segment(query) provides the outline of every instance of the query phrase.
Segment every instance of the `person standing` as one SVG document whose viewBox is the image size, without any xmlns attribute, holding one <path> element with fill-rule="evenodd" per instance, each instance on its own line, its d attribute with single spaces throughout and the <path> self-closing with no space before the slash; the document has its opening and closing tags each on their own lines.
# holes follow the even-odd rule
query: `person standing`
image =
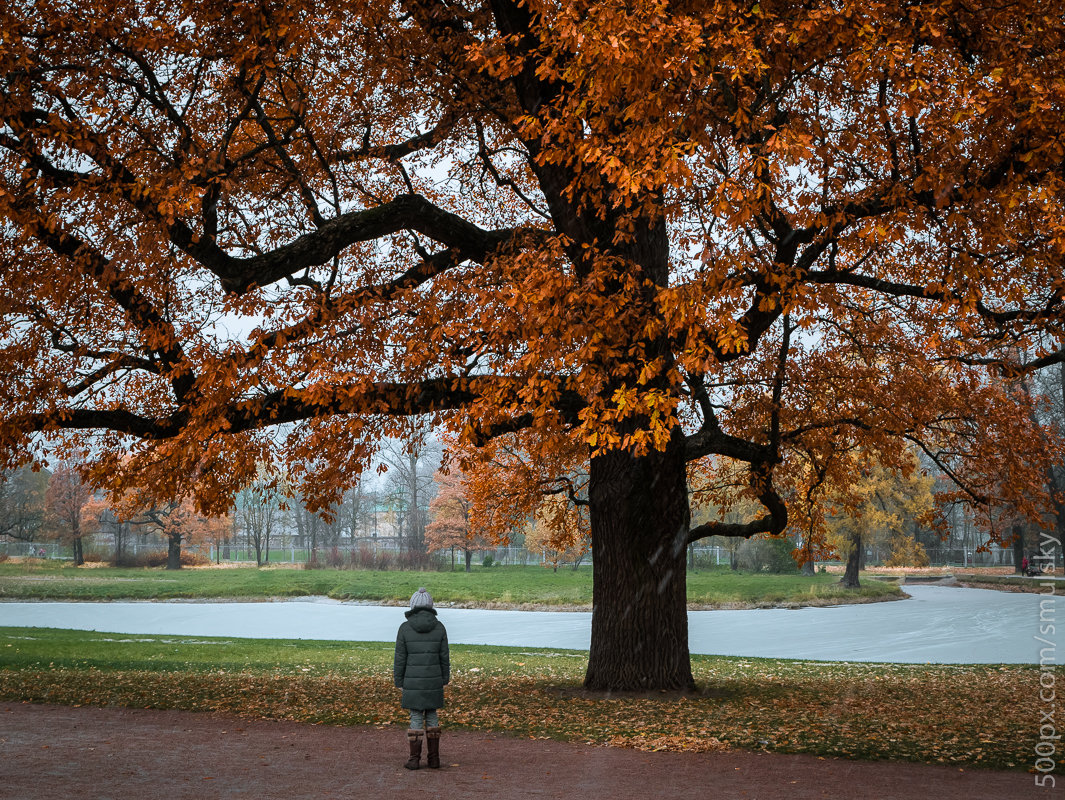
<svg viewBox="0 0 1065 800">
<path fill-rule="evenodd" d="M 396 687 L 402 689 L 401 707 L 410 711 L 410 726 L 407 732 L 409 755 L 405 768 L 413 770 L 420 768 L 423 728 L 427 746 L 427 767 L 435 769 L 440 767 L 439 752 L 440 732 L 438 710 L 444 706 L 444 687 L 450 681 L 450 662 L 446 629 L 438 619 L 431 595 L 423 586 L 410 598 L 410 610 L 405 613 L 406 621 L 401 624 L 397 636 L 394 661 L 394 682 Z"/>
</svg>

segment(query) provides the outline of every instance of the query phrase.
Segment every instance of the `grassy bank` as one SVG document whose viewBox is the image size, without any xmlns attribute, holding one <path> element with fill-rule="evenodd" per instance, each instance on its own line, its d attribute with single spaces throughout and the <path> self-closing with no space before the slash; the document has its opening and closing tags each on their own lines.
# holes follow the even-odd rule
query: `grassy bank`
<svg viewBox="0 0 1065 800">
<path fill-rule="evenodd" d="M 1060 575 L 1056 576 L 1058 581 L 1051 583 L 1055 578 L 1054 574 L 1033 577 L 1023 576 L 974 574 L 957 572 L 954 576 L 961 586 L 1031 593 L 1045 593 L 1048 586 L 1060 586 L 1056 591 L 1061 591 Z"/>
<path fill-rule="evenodd" d="M 579 689 L 587 654 L 579 651 L 452 646 L 453 678 L 443 716 L 446 726 L 645 749 L 704 750 L 735 748 L 869 759 L 894 759 L 972 767 L 1027 769 L 1038 732 L 1033 706 L 1039 693 L 1039 669 L 1025 666 L 954 666 L 847 664 L 701 656 L 691 658 L 699 693 L 683 697 L 591 696 Z M 0 628 L 0 699 L 74 705 L 83 704 L 227 712 L 249 717 L 335 724 L 406 724 L 390 679 L 392 644 L 313 641 L 271 641 L 169 636 L 136 636 L 44 629 Z"/>
<path fill-rule="evenodd" d="M 590 607 L 592 593 L 591 568 L 550 570 L 537 566 L 511 566 L 477 567 L 471 572 L 417 572 L 316 569 L 197 568 L 169 571 L 159 569 L 73 568 L 43 561 L 38 564 L 0 563 L 0 599 L 101 600 L 136 599 L 249 599 L 317 595 L 340 599 L 404 604 L 419 586 L 428 586 L 437 602 L 459 605 L 579 607 Z M 723 568 L 702 570 L 688 575 L 688 599 L 692 607 L 723 607 L 824 604 L 898 598 L 900 592 L 894 584 L 868 580 L 860 591 L 842 589 L 836 576 L 825 574 L 813 576 L 736 573 Z"/>
</svg>

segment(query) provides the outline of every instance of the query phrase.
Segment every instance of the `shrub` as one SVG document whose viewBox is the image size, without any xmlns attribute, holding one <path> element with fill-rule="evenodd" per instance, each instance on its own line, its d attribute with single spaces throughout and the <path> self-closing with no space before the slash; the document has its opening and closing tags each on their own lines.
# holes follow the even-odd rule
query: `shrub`
<svg viewBox="0 0 1065 800">
<path fill-rule="evenodd" d="M 443 554 L 411 551 L 395 551 L 382 549 L 375 552 L 368 546 L 362 545 L 357 549 L 346 554 L 337 548 L 332 548 L 325 556 L 324 561 L 319 559 L 318 554 L 314 553 L 308 561 L 301 565 L 301 569 L 318 569 L 326 567 L 341 568 L 346 567 L 379 571 L 400 570 L 444 570 L 448 562 Z"/>
<path fill-rule="evenodd" d="M 197 551 L 190 551 L 182 550 L 181 555 L 181 564 L 184 566 L 206 566 L 212 563 L 210 558 Z"/>
<path fill-rule="evenodd" d="M 328 552 L 326 556 L 326 563 L 329 567 L 336 568 L 343 568 L 345 565 L 345 558 L 337 546 L 333 546 Z"/>
<path fill-rule="evenodd" d="M 714 552 L 696 550 L 694 556 L 694 568 L 699 569 L 717 568 L 718 564 Z"/>
<path fill-rule="evenodd" d="M 739 565 L 743 569 L 754 572 L 766 572 L 774 574 L 784 574 L 797 572 L 799 568 L 792 556 L 793 545 L 789 539 L 758 537 L 746 541 L 740 546 L 738 554 Z"/>
<path fill-rule="evenodd" d="M 141 551 L 134 554 L 128 553 L 123 553 L 116 561 L 116 566 L 123 567 L 141 568 L 161 566 L 166 564 L 167 553 L 159 551 Z"/>
<path fill-rule="evenodd" d="M 8 553 L 4 552 L 0 554 L 0 563 L 3 563 L 9 560 L 10 557 Z"/>
<path fill-rule="evenodd" d="M 414 570 L 423 569 L 426 563 L 427 555 L 426 553 L 408 550 L 404 550 L 394 554 L 394 568 L 402 570 Z"/>
<path fill-rule="evenodd" d="M 487 553 L 484 557 L 482 561 L 482 567 L 490 567 L 495 563 L 495 559 L 493 553 Z"/>
<path fill-rule="evenodd" d="M 163 550 L 155 551 L 142 551 L 135 554 L 124 554 L 117 559 L 116 566 L 122 567 L 145 568 L 156 568 L 166 566 L 168 559 L 167 551 Z M 197 552 L 182 550 L 180 561 L 182 566 L 203 566 L 211 563 L 209 558 Z M 84 560 L 89 560 L 87 555 Z"/>
<path fill-rule="evenodd" d="M 892 549 L 889 557 L 885 563 L 886 567 L 924 567 L 929 565 L 929 558 L 923 545 L 911 537 L 903 535 L 894 536 L 891 542 Z"/>
<path fill-rule="evenodd" d="M 351 555 L 352 566 L 358 568 L 370 570 L 374 569 L 376 561 L 374 552 L 371 548 L 365 545 L 361 545 L 357 551 L 353 551 Z"/>
<path fill-rule="evenodd" d="M 423 551 L 407 551 L 397 554 L 396 559 L 396 569 L 428 571 L 433 570 L 439 570 L 446 559 L 442 553 L 430 553 Z"/>
</svg>

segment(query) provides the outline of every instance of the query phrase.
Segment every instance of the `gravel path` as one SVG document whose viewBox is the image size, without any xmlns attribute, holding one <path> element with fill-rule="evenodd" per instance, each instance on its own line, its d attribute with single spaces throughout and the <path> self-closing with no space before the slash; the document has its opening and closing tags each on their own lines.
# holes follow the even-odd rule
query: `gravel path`
<svg viewBox="0 0 1065 800">
<path fill-rule="evenodd" d="M 646 800 L 651 797 L 775 799 L 854 798 L 864 800 L 979 800 L 1053 797 L 1053 791 L 1034 786 L 1033 775 L 886 762 L 868 763 L 794 755 L 745 753 L 650 753 L 446 730 L 441 740 L 442 770 L 405 771 L 405 737 L 399 728 L 342 728 L 282 722 L 252 721 L 229 716 L 185 712 L 0 703 L 0 798 L 14 800 L 91 800 L 204 800 L 208 798 L 271 800 L 366 798 L 385 800 L 425 797 L 506 799 L 591 797 L 612 800 Z"/>
</svg>

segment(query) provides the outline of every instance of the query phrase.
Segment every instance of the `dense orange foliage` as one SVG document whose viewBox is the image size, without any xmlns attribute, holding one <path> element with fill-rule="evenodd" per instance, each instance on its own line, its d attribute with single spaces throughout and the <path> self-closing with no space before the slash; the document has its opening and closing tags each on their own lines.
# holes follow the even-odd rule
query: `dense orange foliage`
<svg viewBox="0 0 1065 800">
<path fill-rule="evenodd" d="M 474 532 L 471 528 L 469 515 L 470 505 L 465 495 L 460 474 L 453 473 L 444 474 L 438 473 L 435 477 L 437 492 L 429 505 L 429 513 L 430 521 L 426 528 L 426 545 L 429 550 L 445 549 L 454 547 L 466 548 L 471 546 Z"/>
<path fill-rule="evenodd" d="M 84 509 L 90 498 L 90 490 L 73 464 L 59 464 L 49 478 L 45 499 L 45 519 L 46 527 L 55 537 L 72 546 L 74 563 L 78 565 L 84 563 L 84 555 L 82 538 L 85 532 L 84 519 Z"/>
<path fill-rule="evenodd" d="M 1061 360 L 1065 239 L 1065 7 L 1060 0 L 883 2 L 617 0 L 244 2 L 14 2 L 0 10 L 0 309 L 0 447 L 15 461 L 46 439 L 96 463 L 91 479 L 116 491 L 139 484 L 160 497 L 180 496 L 190 484 L 204 509 L 222 510 L 263 460 L 277 459 L 325 506 L 364 468 L 382 434 L 402 435 L 409 415 L 428 415 L 458 435 L 470 474 L 480 447 L 506 447 L 532 461 L 528 491 L 588 470 L 592 547 L 633 549 L 628 574 L 645 588 L 678 579 L 675 553 L 667 565 L 654 555 L 709 533 L 779 532 L 816 516 L 808 502 L 824 482 L 849 483 L 847 452 L 859 446 L 891 468 L 914 445 L 976 505 L 1003 504 L 1036 516 L 1046 450 L 1013 383 L 1020 372 Z M 723 506 L 739 491 L 765 509 L 744 522 L 689 527 L 682 463 L 699 463 Z M 643 513 L 660 528 L 643 540 Z M 662 572 L 633 577 L 648 559 Z"/>
</svg>

